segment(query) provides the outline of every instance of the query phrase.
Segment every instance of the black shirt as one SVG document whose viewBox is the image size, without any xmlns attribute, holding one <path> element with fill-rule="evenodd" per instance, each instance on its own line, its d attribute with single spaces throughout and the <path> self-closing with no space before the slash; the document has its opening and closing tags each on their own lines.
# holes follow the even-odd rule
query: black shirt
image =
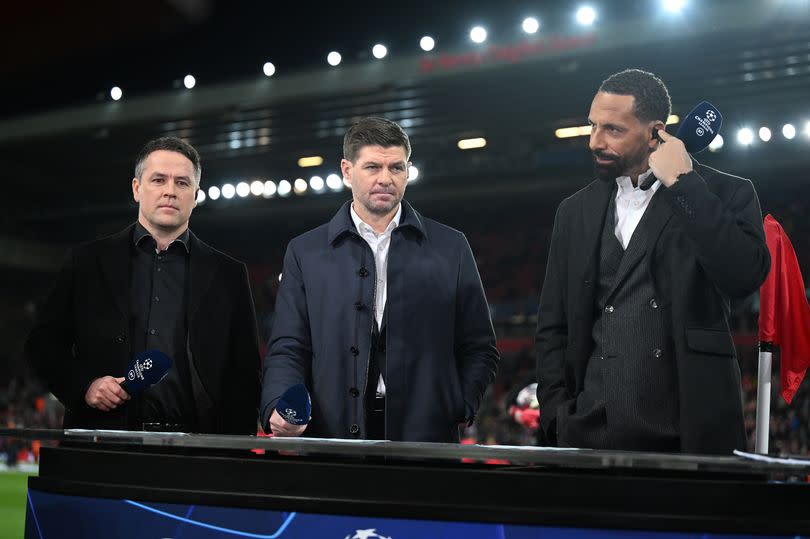
<svg viewBox="0 0 810 539">
<path fill-rule="evenodd" d="M 140 223 L 136 223 L 133 234 L 133 245 L 131 295 L 131 319 L 134 353 L 157 349 L 168 355 L 173 361 L 173 365 L 165 378 L 131 400 L 130 428 L 140 429 L 143 422 L 178 423 L 193 431 L 196 417 L 186 349 L 187 326 L 186 321 L 187 287 L 189 258 L 189 233 L 188 229 L 168 246 L 167 250 L 158 252 L 156 241 Z"/>
</svg>

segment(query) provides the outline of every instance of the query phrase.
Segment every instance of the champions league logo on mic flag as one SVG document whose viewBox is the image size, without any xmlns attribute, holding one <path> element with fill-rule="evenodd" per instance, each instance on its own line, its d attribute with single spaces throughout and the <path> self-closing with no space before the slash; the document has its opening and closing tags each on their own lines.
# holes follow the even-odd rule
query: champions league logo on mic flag
<svg viewBox="0 0 810 539">
<path fill-rule="evenodd" d="M 289 423 L 295 425 L 304 425 L 308 424 L 311 414 L 311 401 L 310 396 L 304 384 L 297 384 L 287 389 L 276 405 L 276 410 L 283 419 Z"/>
<path fill-rule="evenodd" d="M 137 355 L 133 360 L 127 370 L 125 375 L 125 379 L 120 386 L 130 395 L 139 393 L 163 379 L 172 367 L 172 360 L 165 354 L 158 350 L 148 350 Z"/>
<path fill-rule="evenodd" d="M 695 154 L 705 149 L 717 135 L 722 125 L 723 119 L 718 109 L 708 102 L 703 101 L 690 111 L 681 124 L 675 136 L 683 142 L 686 149 L 690 154 Z"/>
</svg>

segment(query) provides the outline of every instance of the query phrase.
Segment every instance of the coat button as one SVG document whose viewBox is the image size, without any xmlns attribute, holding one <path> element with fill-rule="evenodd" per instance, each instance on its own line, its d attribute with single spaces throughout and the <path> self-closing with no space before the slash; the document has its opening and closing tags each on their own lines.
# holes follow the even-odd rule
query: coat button
<svg viewBox="0 0 810 539">
<path fill-rule="evenodd" d="M 122 334 L 120 334 L 115 337 L 115 342 L 119 344 L 122 344 L 126 342 L 126 336 Z"/>
<path fill-rule="evenodd" d="M 365 277 L 369 275 L 369 271 L 364 267 L 361 267 L 358 271 L 359 276 L 361 277 Z"/>
<path fill-rule="evenodd" d="M 655 299 L 654 298 L 650 300 L 649 304 L 652 309 L 657 309 L 658 307 L 658 305 Z"/>
<path fill-rule="evenodd" d="M 609 313 L 613 313 L 615 309 L 614 310 L 614 306 L 610 305 L 607 305 L 605 308 L 605 312 Z"/>
<path fill-rule="evenodd" d="M 359 391 L 357 388 L 353 387 L 351 388 L 350 388 L 349 392 L 352 397 L 357 398 L 359 395 Z"/>
<path fill-rule="evenodd" d="M 357 356 L 359 353 L 359 349 L 355 346 L 351 346 L 350 351 L 352 355 Z"/>
<path fill-rule="evenodd" d="M 583 281 L 585 286 L 590 286 L 591 282 L 591 281 L 587 279 Z"/>
<path fill-rule="evenodd" d="M 358 301 L 354 303 L 354 305 L 355 309 L 359 311 L 363 309 L 364 308 L 364 304 L 362 302 Z"/>
<path fill-rule="evenodd" d="M 359 426 L 356 424 L 352 424 L 349 430 L 351 434 L 355 434 L 355 435 L 359 433 Z"/>
<path fill-rule="evenodd" d="M 656 359 L 660 359 L 663 355 L 663 351 L 661 349 L 657 349 L 657 348 L 653 350 L 653 355 Z"/>
</svg>

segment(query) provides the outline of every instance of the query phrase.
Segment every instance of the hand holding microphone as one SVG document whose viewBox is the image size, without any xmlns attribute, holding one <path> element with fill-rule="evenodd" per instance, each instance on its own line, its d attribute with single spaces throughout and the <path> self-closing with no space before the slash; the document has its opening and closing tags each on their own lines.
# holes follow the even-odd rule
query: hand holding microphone
<svg viewBox="0 0 810 539">
<path fill-rule="evenodd" d="M 692 171 L 692 162 L 689 154 L 695 154 L 705 149 L 718 134 L 723 122 L 722 116 L 718 109 L 708 102 L 704 100 L 693 109 L 689 113 L 683 120 L 675 136 L 670 135 L 663 129 L 655 130 L 655 134 L 661 142 L 658 147 L 649 157 L 649 165 L 653 174 L 639 187 L 643 190 L 649 189 L 657 178 L 664 186 L 669 187 L 677 181 L 679 175 Z"/>
<path fill-rule="evenodd" d="M 88 406 L 104 411 L 111 411 L 130 399 L 131 395 L 139 393 L 150 387 L 164 378 L 172 366 L 172 360 L 159 350 L 148 350 L 137 355 L 130 364 L 124 377 L 103 376 L 94 380 L 87 389 L 85 396 L 85 401 Z"/>
<path fill-rule="evenodd" d="M 296 384 L 287 389 L 278 402 L 268 422 L 271 431 L 274 436 L 290 437 L 299 436 L 304 432 L 311 417 L 311 400 L 308 392 L 304 384 Z"/>
</svg>

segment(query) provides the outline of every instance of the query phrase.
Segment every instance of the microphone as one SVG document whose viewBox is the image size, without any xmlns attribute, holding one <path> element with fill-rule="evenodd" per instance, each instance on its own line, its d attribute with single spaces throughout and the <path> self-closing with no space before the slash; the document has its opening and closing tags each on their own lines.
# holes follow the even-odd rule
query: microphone
<svg viewBox="0 0 810 539">
<path fill-rule="evenodd" d="M 137 355 L 130 364 L 126 372 L 125 379 L 120 385 L 128 394 L 133 395 L 141 392 L 150 387 L 164 378 L 172 366 L 172 360 L 165 354 L 158 350 L 147 350 Z"/>
<path fill-rule="evenodd" d="M 304 384 L 296 384 L 287 389 L 277 403 L 275 409 L 282 418 L 289 423 L 295 425 L 304 425 L 308 424 L 311 414 L 311 401 L 309 393 Z"/>
<path fill-rule="evenodd" d="M 694 154 L 703 151 L 717 135 L 722 125 L 723 119 L 719 110 L 707 101 L 703 101 L 690 111 L 681 123 L 675 136 L 683 142 L 687 153 Z M 651 174 L 639 187 L 643 190 L 648 190 L 657 179 Z M 656 129 L 655 136 L 661 140 Z"/>
</svg>

